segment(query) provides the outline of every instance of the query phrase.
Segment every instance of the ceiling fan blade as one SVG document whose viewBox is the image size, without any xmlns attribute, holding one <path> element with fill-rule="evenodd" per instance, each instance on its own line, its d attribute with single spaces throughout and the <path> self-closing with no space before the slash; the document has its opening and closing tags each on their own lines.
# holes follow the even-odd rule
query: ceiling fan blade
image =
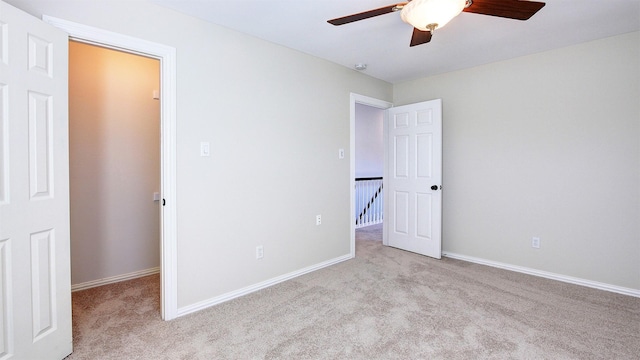
<svg viewBox="0 0 640 360">
<path fill-rule="evenodd" d="M 527 20 L 543 7 L 546 5 L 542 2 L 515 0 L 473 0 L 471 5 L 462 11 L 467 12 L 481 14 L 507 18 L 522 20 Z"/>
<path fill-rule="evenodd" d="M 431 31 L 423 31 L 416 28 L 414 28 L 410 44 L 410 47 L 423 44 L 430 42 L 432 35 Z"/>
<path fill-rule="evenodd" d="M 333 19 L 326 21 L 329 23 L 336 26 L 345 24 L 369 18 L 393 12 L 397 10 L 399 6 L 400 8 L 407 3 L 405 2 L 403 3 L 398 3 L 384 7 L 371 10 L 338 18 Z"/>
</svg>

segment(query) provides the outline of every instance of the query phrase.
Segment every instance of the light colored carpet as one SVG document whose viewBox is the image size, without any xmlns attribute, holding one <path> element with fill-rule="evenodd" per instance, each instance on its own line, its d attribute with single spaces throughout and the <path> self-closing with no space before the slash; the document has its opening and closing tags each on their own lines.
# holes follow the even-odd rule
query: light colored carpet
<svg viewBox="0 0 640 360">
<path fill-rule="evenodd" d="M 381 226 L 374 226 L 357 231 L 357 255 L 355 259 L 299 277 L 272 287 L 169 322 L 161 321 L 159 310 L 159 277 L 151 276 L 73 293 L 74 335 L 74 352 L 68 359 L 479 359 L 640 359 L 640 299 L 450 259 L 435 260 L 381 245 Z"/>
</svg>

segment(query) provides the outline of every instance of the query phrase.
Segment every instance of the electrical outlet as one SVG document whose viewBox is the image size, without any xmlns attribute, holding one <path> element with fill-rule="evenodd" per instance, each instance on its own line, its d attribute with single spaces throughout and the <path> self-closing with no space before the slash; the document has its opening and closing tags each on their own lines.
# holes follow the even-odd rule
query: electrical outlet
<svg viewBox="0 0 640 360">
<path fill-rule="evenodd" d="M 256 259 L 262 259 L 264 255 L 263 246 L 257 246 L 256 249 Z"/>
<path fill-rule="evenodd" d="M 321 225 L 322 219 L 321 220 L 321 215 L 317 215 L 316 218 L 316 225 Z"/>
<path fill-rule="evenodd" d="M 531 246 L 534 248 L 540 248 L 540 238 L 538 237 L 532 237 L 532 241 Z"/>
</svg>

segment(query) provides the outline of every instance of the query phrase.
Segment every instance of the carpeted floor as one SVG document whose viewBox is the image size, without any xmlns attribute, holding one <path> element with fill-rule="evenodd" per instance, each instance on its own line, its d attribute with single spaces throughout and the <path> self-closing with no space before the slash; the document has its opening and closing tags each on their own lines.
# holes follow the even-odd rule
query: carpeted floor
<svg viewBox="0 0 640 360">
<path fill-rule="evenodd" d="M 73 293 L 74 337 L 74 352 L 68 359 L 505 359 L 640 359 L 640 299 L 450 259 L 436 260 L 381 245 L 381 226 L 374 226 L 357 231 L 357 255 L 355 259 L 299 277 L 272 287 L 169 322 L 160 320 L 159 303 L 159 276 L 151 276 Z"/>
</svg>

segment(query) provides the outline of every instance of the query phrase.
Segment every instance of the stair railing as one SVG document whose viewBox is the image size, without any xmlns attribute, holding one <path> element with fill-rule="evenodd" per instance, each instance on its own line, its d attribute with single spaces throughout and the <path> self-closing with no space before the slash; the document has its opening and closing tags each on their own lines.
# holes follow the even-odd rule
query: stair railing
<svg viewBox="0 0 640 360">
<path fill-rule="evenodd" d="M 355 206 L 356 228 L 382 223 L 383 219 L 383 177 L 369 177 L 367 178 L 355 178 Z"/>
</svg>

